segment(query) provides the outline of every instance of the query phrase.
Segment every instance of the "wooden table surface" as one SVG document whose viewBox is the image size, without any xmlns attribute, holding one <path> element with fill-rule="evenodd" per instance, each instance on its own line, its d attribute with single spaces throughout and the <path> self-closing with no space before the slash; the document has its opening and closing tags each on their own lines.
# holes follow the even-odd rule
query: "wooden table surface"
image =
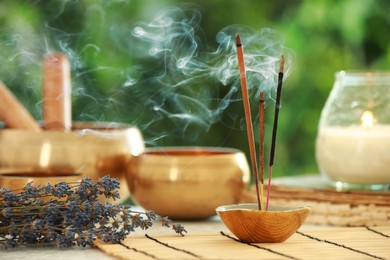
<svg viewBox="0 0 390 260">
<path fill-rule="evenodd" d="M 284 246 L 290 244 L 294 247 L 287 252 L 306 251 L 302 248 L 310 247 L 309 243 L 317 241 L 316 246 L 319 246 L 318 253 L 323 248 L 340 252 L 337 256 L 341 259 L 351 258 L 352 259 L 390 259 L 390 222 L 381 229 L 384 233 L 381 235 L 375 233 L 375 224 L 372 231 L 364 227 L 356 228 L 339 227 L 323 225 L 313 225 L 308 221 L 299 230 L 300 233 L 294 234 L 291 240 L 287 240 L 285 245 L 283 243 L 276 245 L 265 245 L 262 251 L 272 250 L 275 248 L 280 251 L 284 252 Z M 205 244 L 204 247 L 208 247 L 208 241 L 214 239 L 225 241 L 222 250 L 238 245 L 225 237 L 221 236 L 221 231 L 227 234 L 231 234 L 218 217 L 214 216 L 206 220 L 194 221 L 177 221 L 187 229 L 188 235 L 186 239 L 182 239 L 171 230 L 167 228 L 159 226 L 159 223 L 154 223 L 153 227 L 146 231 L 138 230 L 130 235 L 125 241 L 125 243 L 132 243 L 133 240 L 139 243 L 146 240 L 145 234 L 158 239 L 168 239 L 169 243 L 183 243 L 184 247 L 186 242 L 192 239 L 204 239 Z M 87 249 L 82 249 L 77 247 L 66 249 L 58 249 L 51 246 L 47 246 L 27 247 L 23 246 L 15 249 L 6 250 L 0 247 L 0 260 L 19 260 L 17 259 L 40 260 L 52 259 L 59 260 L 83 260 L 89 258 L 95 260 L 107 260 L 120 259 L 97 248 Z M 328 253 L 323 254 L 309 253 L 311 250 L 306 250 L 308 254 L 297 254 L 305 257 L 296 257 L 296 259 L 335 259 L 334 255 L 330 258 Z M 248 259 L 246 255 L 237 257 L 232 255 L 223 256 L 222 259 Z M 270 254 L 267 259 L 282 259 L 287 258 L 284 256 Z M 130 253 L 125 251 L 125 257 L 121 256 L 124 259 L 139 259 L 136 257 L 130 257 Z M 337 241 L 341 246 L 336 247 L 332 245 L 333 241 Z M 161 257 L 161 259 L 171 259 L 168 251 L 168 256 Z M 106 251 L 113 250 L 108 247 L 101 247 Z M 206 257 L 200 257 L 200 259 L 210 259 Z M 219 259 L 214 256 L 209 258 L 215 259 Z M 159 257 L 153 258 L 144 259 L 160 259 Z M 383 243 L 388 246 L 382 247 Z M 151 252 L 155 249 L 151 247 Z M 369 252 L 374 252 L 371 256 Z M 354 251 L 356 245 L 357 250 Z"/>
<path fill-rule="evenodd" d="M 226 259 L 335 259 L 390 259 L 390 226 L 372 227 L 337 227 L 304 225 L 284 243 L 245 243 L 238 240 L 222 223 L 217 217 L 203 222 L 184 222 L 183 224 L 189 232 L 185 237 L 181 237 L 165 229 L 156 228 L 147 232 L 147 236 L 143 234 L 136 234 L 136 236 L 125 239 L 120 245 L 104 244 L 97 244 L 100 248 L 111 255 L 117 256 L 121 259 Z"/>
<path fill-rule="evenodd" d="M 37 247 L 21 247 L 9 250 L 0 249 L 0 260 L 18 260 L 16 259 L 40 260 L 52 259 L 59 260 L 77 260 L 82 259 L 107 260 L 120 259 L 104 252 L 98 248 L 86 249 L 77 248 L 77 247 L 66 249 L 59 249 L 47 246 L 41 246 Z M 201 239 L 208 236 L 216 238 L 229 244 L 223 245 L 228 249 L 232 246 L 238 246 L 221 235 L 221 231 L 227 234 L 231 234 L 217 216 L 201 221 L 185 221 L 177 222 L 184 226 L 188 232 L 187 240 L 192 238 Z M 348 230 L 352 230 L 356 231 L 356 228 L 321 226 L 308 225 L 304 224 L 299 230 L 300 234 L 294 234 L 297 238 L 291 239 L 295 241 L 285 241 L 286 245 L 294 246 L 298 251 L 305 247 L 310 246 L 306 243 L 313 239 L 304 238 L 305 234 L 313 235 L 324 240 L 333 240 L 326 234 L 348 235 Z M 145 234 L 151 237 L 166 239 L 168 238 L 169 244 L 173 241 L 179 241 L 184 243 L 186 240 L 177 235 L 171 230 L 165 227 L 161 227 L 155 223 L 153 227 L 146 231 L 138 230 L 130 235 L 125 241 L 127 244 L 145 239 Z M 382 237 L 381 243 L 389 241 L 387 245 L 379 252 L 386 257 L 380 257 L 376 259 L 390 259 L 390 237 Z M 351 259 L 374 259 L 376 258 L 362 254 L 351 254 Z M 334 249 L 347 254 L 341 259 L 347 259 L 352 250 L 340 247 Z M 264 248 L 283 248 L 284 243 L 276 245 L 264 244 Z M 369 241 L 380 236 L 368 231 L 367 241 Z M 312 259 L 328 259 L 326 253 L 323 258 L 319 255 L 311 255 Z M 331 244 L 319 243 L 320 248 L 328 247 L 333 248 Z M 226 257 L 226 259 L 251 259 L 243 257 Z M 127 259 L 140 259 L 137 257 L 133 258 L 130 253 L 126 253 Z M 289 259 L 276 254 L 275 259 Z M 385 227 L 387 236 L 389 236 L 390 228 Z M 365 227 L 360 227 L 358 232 L 364 232 Z M 206 237 L 205 249 L 209 246 Z M 156 258 L 159 259 L 170 259 L 169 254 L 168 257 Z M 360 239 L 364 242 L 366 238 L 362 237 Z M 210 259 L 201 257 L 196 259 Z M 311 259 L 305 257 L 297 259 Z M 145 258 L 148 259 L 157 259 L 155 258 Z M 350 244 L 350 240 L 346 245 Z M 174 259 L 181 259 L 176 257 Z"/>
<path fill-rule="evenodd" d="M 108 260 L 119 259 L 105 253 L 101 250 L 96 248 L 84 249 L 76 247 L 65 249 L 57 249 L 50 246 L 27 247 L 24 246 L 13 249 L 5 250 L 4 248 L 0 248 L 0 260 L 17 260 L 22 259 L 35 260 L 83 260 L 87 259 L 100 260 Z M 207 233 L 218 232 L 221 230 L 226 230 L 222 222 L 216 216 L 209 219 L 201 221 L 182 221 L 178 222 L 185 227 L 189 234 Z M 146 231 L 138 230 L 129 237 L 143 236 L 147 233 L 152 235 L 161 234 L 175 234 L 173 230 L 164 227 L 160 227 L 156 222 L 153 227 Z"/>
</svg>

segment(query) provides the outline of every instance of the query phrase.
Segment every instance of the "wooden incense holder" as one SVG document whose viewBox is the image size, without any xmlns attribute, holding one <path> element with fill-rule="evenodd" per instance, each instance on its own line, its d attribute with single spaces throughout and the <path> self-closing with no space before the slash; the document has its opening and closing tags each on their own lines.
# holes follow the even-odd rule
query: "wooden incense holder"
<svg viewBox="0 0 390 260">
<path fill-rule="evenodd" d="M 41 131 L 39 126 L 34 119 L 25 108 L 19 102 L 16 98 L 1 81 L 0 84 L 0 120 L 3 120 L 7 128 L 28 129 L 26 130 Z"/>
<path fill-rule="evenodd" d="M 309 215 L 312 208 L 306 206 L 302 207 L 284 207 L 270 206 L 268 211 L 258 209 L 257 203 L 247 203 L 245 204 L 235 204 L 217 207 L 216 211 L 228 229 L 239 239 L 244 242 L 253 243 L 279 243 L 285 241 L 299 229 Z"/>
<path fill-rule="evenodd" d="M 51 53 L 44 58 L 43 63 L 43 106 L 44 128 L 47 130 L 71 130 L 71 91 L 70 68 L 70 64 L 68 59 L 63 53 Z"/>
</svg>

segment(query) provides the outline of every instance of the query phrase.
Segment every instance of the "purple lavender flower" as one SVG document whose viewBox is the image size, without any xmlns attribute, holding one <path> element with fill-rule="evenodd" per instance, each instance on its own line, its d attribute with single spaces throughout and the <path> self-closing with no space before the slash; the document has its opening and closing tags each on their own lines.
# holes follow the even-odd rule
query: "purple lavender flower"
<svg viewBox="0 0 390 260">
<path fill-rule="evenodd" d="M 49 184 L 35 187 L 33 183 L 29 183 L 22 189 L 15 193 L 5 188 L 0 189 L 0 244 L 7 248 L 11 248 L 21 244 L 54 243 L 61 248 L 76 246 L 86 247 L 93 246 L 94 239 L 100 239 L 106 242 L 119 243 L 137 228 L 148 229 L 159 217 L 151 210 L 144 212 L 133 211 L 130 206 L 98 202 L 99 195 L 109 198 L 119 198 L 118 190 L 120 183 L 118 179 L 105 176 L 94 183 L 86 176 L 78 183 L 71 183 L 59 182 L 54 185 Z M 174 224 L 169 218 L 165 217 L 161 219 L 162 226 L 171 227 L 178 234 L 182 235 L 187 231 L 179 224 Z"/>
</svg>

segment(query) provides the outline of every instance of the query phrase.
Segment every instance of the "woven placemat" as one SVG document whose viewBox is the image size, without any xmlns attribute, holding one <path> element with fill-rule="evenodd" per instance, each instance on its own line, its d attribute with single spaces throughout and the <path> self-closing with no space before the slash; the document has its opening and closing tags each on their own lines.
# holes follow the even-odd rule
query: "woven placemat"
<svg viewBox="0 0 390 260">
<path fill-rule="evenodd" d="M 260 244 L 239 242 L 233 235 L 224 231 L 207 234 L 201 234 L 187 235 L 183 237 L 176 235 L 147 235 L 143 236 L 129 237 L 120 244 L 107 244 L 97 241 L 96 245 L 105 252 L 121 259 L 248 259 L 360 259 L 390 259 L 390 226 L 383 227 L 349 227 L 326 229 L 306 229 L 303 231 L 298 231 L 285 242 L 273 244 L 268 243 Z"/>
<path fill-rule="evenodd" d="M 277 181 L 271 187 L 270 203 L 274 205 L 285 206 L 311 206 L 312 211 L 305 223 L 336 226 L 377 226 L 381 225 L 385 226 L 390 225 L 390 191 L 371 191 L 357 190 L 339 191 L 334 188 L 324 185 L 321 179 L 322 183 L 316 187 L 315 182 L 318 176 L 299 177 L 290 178 L 291 182 L 285 181 Z M 242 197 L 241 202 L 256 202 L 256 191 L 253 186 L 251 190 Z M 304 184 L 310 178 L 310 186 Z M 301 186 L 295 185 L 302 179 Z"/>
</svg>

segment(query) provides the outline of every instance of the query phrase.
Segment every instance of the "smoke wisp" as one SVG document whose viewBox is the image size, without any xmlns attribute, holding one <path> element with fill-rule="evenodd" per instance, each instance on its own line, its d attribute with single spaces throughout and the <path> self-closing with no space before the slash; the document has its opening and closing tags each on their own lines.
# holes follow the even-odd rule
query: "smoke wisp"
<svg viewBox="0 0 390 260">
<path fill-rule="evenodd" d="M 229 122 L 224 122 L 224 118 L 243 121 L 242 110 L 230 109 L 241 106 L 241 95 L 235 43 L 235 34 L 240 33 L 244 48 L 248 83 L 251 101 L 255 104 L 259 99 L 259 92 L 264 90 L 266 98 L 266 106 L 274 102 L 279 64 L 283 53 L 286 59 L 285 78 L 288 76 L 293 54 L 286 47 L 283 39 L 279 33 L 269 28 L 254 29 L 243 25 L 231 25 L 221 29 L 215 37 L 213 45 L 208 43 L 201 25 L 202 12 L 192 6 L 170 7 L 161 9 L 150 21 L 133 21 L 116 16 L 119 7 L 130 8 L 131 3 L 126 1 L 85 5 L 76 1 L 63 4 L 53 10 L 50 19 L 39 13 L 34 14 L 41 19 L 34 24 L 29 22 L 27 18 L 12 21 L 0 30 L 1 41 L 0 62 L 4 65 L 0 69 L 0 76 L 38 120 L 41 116 L 41 58 L 50 51 L 60 51 L 69 56 L 72 68 L 73 119 L 83 121 L 118 121 L 135 124 L 143 132 L 149 145 L 179 144 L 194 144 L 217 123 L 224 124 L 228 130 L 235 127 Z M 73 25 L 69 22 L 62 25 L 68 16 L 75 13 L 79 14 L 79 21 Z M 37 5 L 46 5 L 38 0 Z"/>
</svg>

